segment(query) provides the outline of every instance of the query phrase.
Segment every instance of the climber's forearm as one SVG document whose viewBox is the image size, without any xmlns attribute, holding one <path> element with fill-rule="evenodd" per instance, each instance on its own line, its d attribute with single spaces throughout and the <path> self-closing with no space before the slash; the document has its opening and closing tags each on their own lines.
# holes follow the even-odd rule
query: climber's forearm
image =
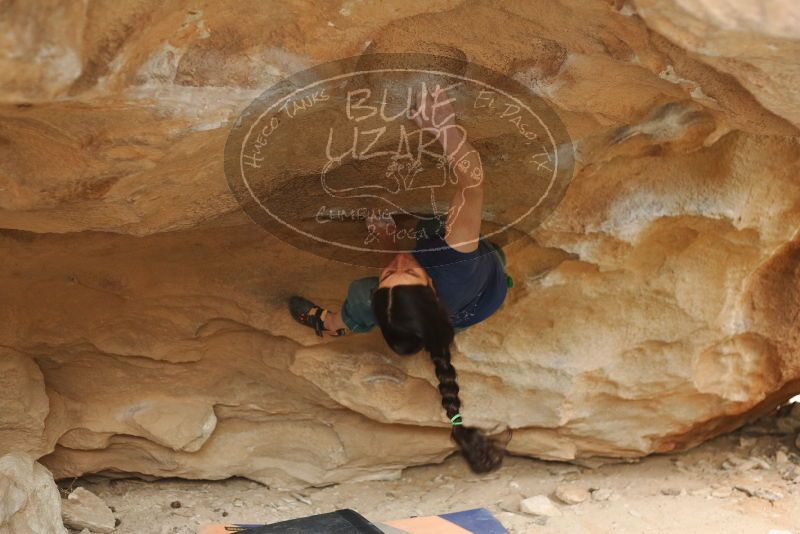
<svg viewBox="0 0 800 534">
<path fill-rule="evenodd" d="M 450 163 L 458 187 L 451 201 L 448 215 L 446 241 L 451 247 L 462 252 L 470 252 L 476 249 L 481 227 L 483 196 L 483 171 L 480 155 L 474 147 L 467 141 L 466 136 L 460 129 L 451 128 L 450 135 L 444 136 L 443 147 Z"/>
<path fill-rule="evenodd" d="M 446 129 L 442 134 L 441 143 L 446 157 L 459 189 L 482 189 L 483 181 L 483 170 L 479 152 L 474 147 L 468 140 L 465 131 L 459 126 L 455 125 Z"/>
</svg>

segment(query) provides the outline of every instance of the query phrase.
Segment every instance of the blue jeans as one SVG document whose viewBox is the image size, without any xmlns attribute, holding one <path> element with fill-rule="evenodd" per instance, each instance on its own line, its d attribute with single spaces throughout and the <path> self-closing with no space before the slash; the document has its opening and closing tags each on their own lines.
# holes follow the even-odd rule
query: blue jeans
<svg viewBox="0 0 800 534">
<path fill-rule="evenodd" d="M 376 276 L 357 279 L 350 283 L 347 295 L 341 310 L 341 318 L 349 330 L 356 333 L 369 331 L 377 324 L 371 307 L 372 299 L 372 294 L 378 286 L 379 278 Z"/>
</svg>

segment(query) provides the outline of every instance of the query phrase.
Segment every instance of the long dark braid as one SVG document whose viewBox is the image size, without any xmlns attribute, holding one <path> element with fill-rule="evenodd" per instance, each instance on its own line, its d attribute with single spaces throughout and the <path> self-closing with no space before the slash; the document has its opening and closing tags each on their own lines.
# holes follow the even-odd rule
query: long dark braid
<svg viewBox="0 0 800 534">
<path fill-rule="evenodd" d="M 419 285 L 399 285 L 389 288 L 378 289 L 373 293 L 372 302 L 373 311 L 385 339 L 394 352 L 406 355 L 415 353 L 424 348 L 428 351 L 433 362 L 439 383 L 438 388 L 442 397 L 442 407 L 453 424 L 451 436 L 474 473 L 485 473 L 501 467 L 504 452 L 497 442 L 490 439 L 478 428 L 463 426 L 460 421 L 460 403 L 456 371 L 451 362 L 450 346 L 454 337 L 454 330 L 447 315 L 430 287 Z"/>
</svg>

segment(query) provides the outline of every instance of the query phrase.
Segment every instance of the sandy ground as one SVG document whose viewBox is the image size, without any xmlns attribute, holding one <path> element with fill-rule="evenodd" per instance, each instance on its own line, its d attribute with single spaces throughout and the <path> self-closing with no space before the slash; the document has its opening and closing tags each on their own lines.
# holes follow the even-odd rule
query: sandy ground
<svg viewBox="0 0 800 534">
<path fill-rule="evenodd" d="M 452 456 L 442 464 L 407 469 L 400 480 L 348 483 L 296 492 L 271 490 L 249 480 L 235 479 L 217 482 L 173 480 L 146 482 L 138 480 L 89 480 L 61 481 L 62 488 L 83 486 L 103 498 L 114 510 L 119 522 L 116 534 L 195 534 L 199 525 L 212 522 L 268 523 L 350 507 L 374 522 L 484 507 L 492 511 L 512 533 L 525 533 L 782 534 L 800 534 L 800 452 L 794 443 L 800 424 L 800 404 L 794 404 L 725 436 L 721 436 L 690 451 L 668 455 L 653 455 L 631 463 L 607 463 L 593 467 L 509 457 L 500 471 L 481 477 L 471 474 L 459 456 Z M 561 515 L 548 517 L 528 515 L 519 511 L 519 499 L 543 494 L 552 498 Z M 586 501 L 568 506 L 553 495 L 558 486 L 587 489 L 590 493 Z"/>
</svg>

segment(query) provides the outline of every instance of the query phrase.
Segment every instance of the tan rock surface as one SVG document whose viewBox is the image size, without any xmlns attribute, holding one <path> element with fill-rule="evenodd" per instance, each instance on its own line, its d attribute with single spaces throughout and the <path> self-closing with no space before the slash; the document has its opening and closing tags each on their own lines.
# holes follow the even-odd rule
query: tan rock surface
<svg viewBox="0 0 800 534">
<path fill-rule="evenodd" d="M 796 125 L 800 125 L 800 95 L 794 82 L 800 74 L 800 10 L 796 3 L 776 0 L 754 3 L 731 0 L 679 0 L 672 2 L 653 0 L 635 0 L 637 11 L 651 28 L 720 72 L 731 75 L 767 109 L 789 120 Z M 680 83 L 694 84 L 691 80 L 681 79 Z"/>
<path fill-rule="evenodd" d="M 65 525 L 76 530 L 88 529 L 99 534 L 109 534 L 115 530 L 115 518 L 112 511 L 102 499 L 83 487 L 79 487 L 70 493 L 67 498 L 62 500 L 62 517 Z"/>
<path fill-rule="evenodd" d="M 61 507 L 58 489 L 51 474 L 31 457 L 25 453 L 17 452 L 0 456 L 0 534 L 68 534 L 61 521 Z"/>
<path fill-rule="evenodd" d="M 0 347 L 0 406 L 0 441 L 3 453 L 16 452 L 28 452 L 39 455 L 48 452 L 53 445 L 47 443 L 45 432 L 45 422 L 49 412 L 49 401 L 45 391 L 44 379 L 39 368 L 32 359 L 11 349 Z"/>
<path fill-rule="evenodd" d="M 228 127 L 250 100 L 281 77 L 320 62 L 368 51 L 461 50 L 469 58 L 515 78 L 545 97 L 565 122 L 575 143 L 579 165 L 562 204 L 531 239 L 518 240 L 506 250 L 516 284 L 500 314 L 458 336 L 455 358 L 466 419 L 496 431 L 512 428 L 511 452 L 548 459 L 639 456 L 691 447 L 754 418 L 800 391 L 797 333 L 800 187 L 796 3 L 776 0 L 755 16 L 719 0 L 610 2 L 595 1 L 489 2 L 347 2 L 341 5 L 241 3 L 232 5 L 152 2 L 91 3 L 85 11 L 56 1 L 7 6 L 0 49 L 0 231 L 0 328 L 2 400 L 0 450 L 30 450 L 60 478 L 91 472 L 214 479 L 239 475 L 280 487 L 395 476 L 406 466 L 438 461 L 452 452 L 430 362 L 422 354 L 408 359 L 390 354 L 377 334 L 319 342 L 284 313 L 287 296 L 300 292 L 333 307 L 341 301 L 349 279 L 375 272 L 324 260 L 277 241 L 247 220 L 228 191 L 221 162 Z M 43 6 L 62 21 L 39 14 Z"/>
</svg>

